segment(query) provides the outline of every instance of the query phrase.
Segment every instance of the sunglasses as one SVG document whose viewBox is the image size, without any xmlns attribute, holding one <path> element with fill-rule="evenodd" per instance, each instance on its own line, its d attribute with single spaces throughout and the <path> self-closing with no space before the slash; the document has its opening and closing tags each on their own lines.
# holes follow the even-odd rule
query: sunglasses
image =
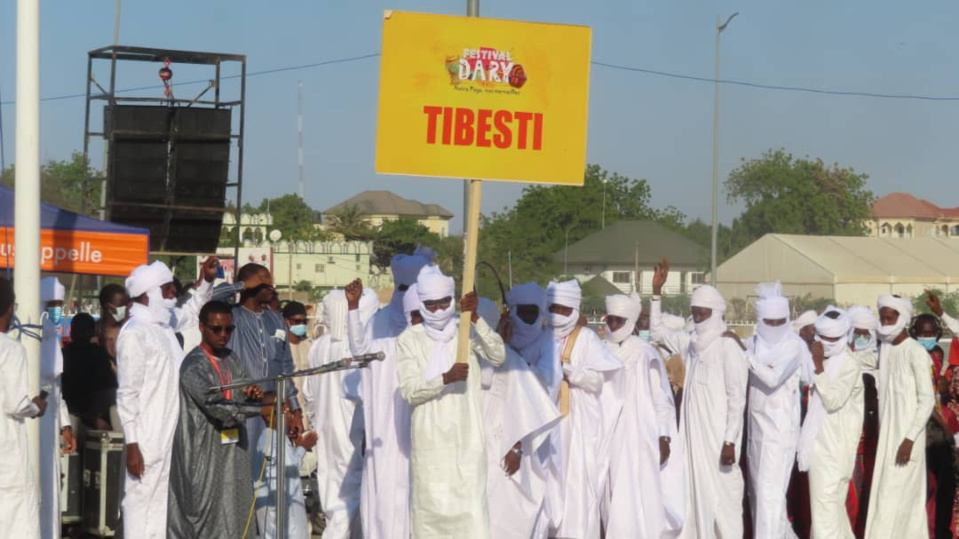
<svg viewBox="0 0 959 539">
<path fill-rule="evenodd" d="M 210 326 L 205 326 L 208 330 L 215 334 L 222 334 L 220 333 L 232 334 L 236 328 L 236 325 L 222 326 L 208 325 Z"/>
<path fill-rule="evenodd" d="M 452 302 L 452 297 L 448 297 L 438 300 L 429 300 L 423 301 L 423 305 L 428 309 L 438 308 L 443 309 L 449 308 Z"/>
</svg>

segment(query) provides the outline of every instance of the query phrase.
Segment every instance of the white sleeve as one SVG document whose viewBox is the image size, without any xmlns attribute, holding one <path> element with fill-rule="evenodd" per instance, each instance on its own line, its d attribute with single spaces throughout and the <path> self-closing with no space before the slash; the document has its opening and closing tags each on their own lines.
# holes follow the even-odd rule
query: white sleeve
<svg viewBox="0 0 959 539">
<path fill-rule="evenodd" d="M 671 431 L 671 425 L 674 425 L 676 417 L 672 395 L 665 392 L 660 364 L 662 359 L 656 356 L 650 356 L 648 360 L 649 382 L 651 394 L 659 428 L 659 432 L 660 436 L 669 436 Z"/>
<path fill-rule="evenodd" d="M 475 332 L 479 347 L 478 355 L 484 358 L 494 367 L 498 367 L 504 364 L 506 359 L 506 353 L 505 346 L 499 334 L 489 326 L 483 318 L 480 318 L 471 328 L 471 332 Z"/>
<path fill-rule="evenodd" d="M 959 321 L 948 314 L 944 312 L 941 319 L 945 324 L 950 331 L 955 335 L 959 335 Z"/>
<path fill-rule="evenodd" d="M 0 382 L 2 389 L 2 403 L 4 415 L 14 418 L 26 418 L 35 417 L 39 412 L 39 408 L 28 395 L 28 377 L 26 352 L 19 343 L 11 343 L 11 349 L 0 354 Z"/>
<path fill-rule="evenodd" d="M 138 443 L 140 420 L 139 396 L 144 384 L 146 358 L 153 352 L 145 348 L 141 337 L 134 331 L 130 331 L 128 327 L 126 331 L 122 331 L 117 341 L 117 370 L 118 386 L 116 396 L 117 411 L 121 421 L 126 444 Z"/>
<path fill-rule="evenodd" d="M 183 306 L 176 310 L 175 315 L 176 326 L 173 331 L 179 332 L 186 328 L 192 327 L 198 323 L 198 318 L 200 311 L 204 305 L 212 299 L 213 291 L 213 283 L 203 280 L 200 285 L 196 287 L 193 295 Z"/>
<path fill-rule="evenodd" d="M 745 354 L 737 343 L 731 339 L 722 336 L 723 344 L 723 356 L 722 361 L 724 373 L 725 389 L 727 402 L 726 411 L 726 426 L 724 438 L 724 442 L 737 445 L 741 443 L 746 397 L 746 390 L 748 382 L 748 369 Z"/>
</svg>

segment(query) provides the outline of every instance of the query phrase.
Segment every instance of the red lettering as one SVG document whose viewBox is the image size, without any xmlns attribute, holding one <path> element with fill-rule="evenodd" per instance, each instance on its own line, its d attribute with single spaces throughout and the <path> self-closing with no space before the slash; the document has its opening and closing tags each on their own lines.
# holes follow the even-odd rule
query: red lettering
<svg viewBox="0 0 959 539">
<path fill-rule="evenodd" d="M 442 142 L 445 146 L 451 144 L 452 134 L 452 127 L 453 111 L 452 107 L 445 107 L 443 110 L 443 138 Z"/>
<path fill-rule="evenodd" d="M 536 113 L 534 116 L 533 143 L 533 150 L 537 150 L 537 151 L 542 149 L 543 127 L 543 113 Z"/>
<path fill-rule="evenodd" d="M 494 118 L 494 125 L 499 134 L 495 134 L 493 138 L 493 142 L 496 147 L 501 149 L 505 149 L 509 148 L 512 142 L 512 134 L 508 125 L 512 120 L 512 115 L 509 111 L 501 110 L 495 113 Z"/>
<path fill-rule="evenodd" d="M 514 116 L 519 123 L 519 131 L 517 139 L 517 149 L 527 149 L 527 134 L 528 129 L 527 124 L 533 118 L 533 114 L 528 112 L 516 112 Z"/>
<path fill-rule="evenodd" d="M 493 112 L 491 109 L 480 109 L 478 112 L 477 121 L 476 144 L 477 147 L 491 147 L 491 142 L 489 136 L 492 127 L 490 122 Z"/>
<path fill-rule="evenodd" d="M 436 140 L 437 116 L 441 114 L 443 110 L 439 107 L 433 106 L 424 106 L 424 113 L 428 116 L 427 133 L 427 144 L 435 144 Z"/>
<path fill-rule="evenodd" d="M 473 126 L 475 115 L 471 109 L 461 108 L 456 108 L 456 127 L 454 139 L 454 145 L 463 146 L 473 145 L 474 137 L 474 130 Z"/>
</svg>

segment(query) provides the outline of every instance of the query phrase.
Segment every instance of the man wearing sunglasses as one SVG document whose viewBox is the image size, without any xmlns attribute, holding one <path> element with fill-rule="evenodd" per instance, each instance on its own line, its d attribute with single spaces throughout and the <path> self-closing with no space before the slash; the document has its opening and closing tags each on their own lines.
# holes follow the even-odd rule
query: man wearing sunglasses
<svg viewBox="0 0 959 539">
<path fill-rule="evenodd" d="M 203 341 L 186 356 L 180 369 L 179 418 L 174 439 L 170 477 L 169 534 L 176 537 L 242 537 L 247 514 L 253 501 L 253 481 L 249 464 L 249 442 L 244 423 L 246 418 L 260 416 L 259 406 L 240 407 L 239 403 L 258 401 L 262 398 L 262 389 L 256 385 L 210 394 L 208 388 L 250 379 L 241 359 L 226 346 L 234 331 L 232 307 L 224 302 L 212 301 L 203 306 L 199 315 L 199 327 Z"/>
</svg>

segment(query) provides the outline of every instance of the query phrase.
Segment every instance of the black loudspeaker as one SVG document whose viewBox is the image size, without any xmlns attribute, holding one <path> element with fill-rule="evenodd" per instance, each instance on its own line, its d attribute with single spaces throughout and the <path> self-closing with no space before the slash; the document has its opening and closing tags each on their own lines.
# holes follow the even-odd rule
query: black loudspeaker
<svg viewBox="0 0 959 539">
<path fill-rule="evenodd" d="M 118 105 L 106 107 L 104 113 L 104 132 L 111 141 L 107 174 L 107 210 L 110 221 L 148 229 L 150 233 L 150 250 L 157 252 L 206 253 L 215 252 L 220 236 L 224 206 L 228 178 L 231 141 L 231 111 L 227 109 Z"/>
</svg>

